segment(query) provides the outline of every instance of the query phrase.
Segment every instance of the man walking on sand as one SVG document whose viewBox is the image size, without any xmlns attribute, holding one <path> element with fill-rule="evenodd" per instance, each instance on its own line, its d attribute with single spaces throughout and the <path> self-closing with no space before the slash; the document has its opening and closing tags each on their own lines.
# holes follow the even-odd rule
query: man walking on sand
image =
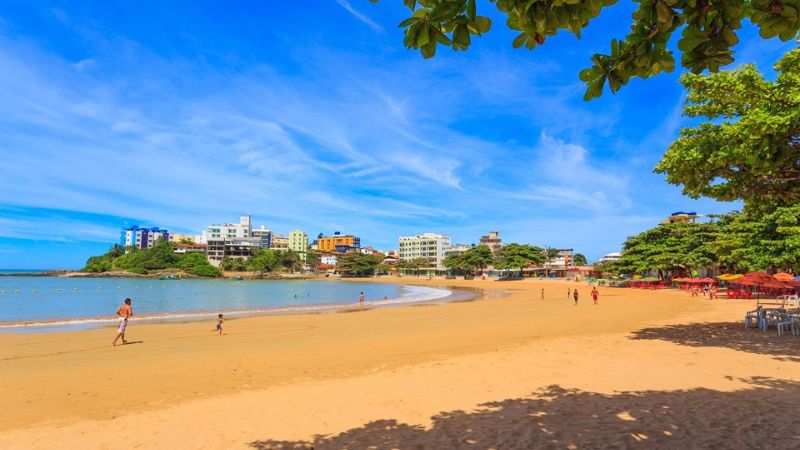
<svg viewBox="0 0 800 450">
<path fill-rule="evenodd" d="M 578 303 L 579 295 L 577 287 L 573 292 L 574 304 L 577 305 Z"/>
<path fill-rule="evenodd" d="M 128 343 L 125 339 L 125 332 L 128 320 L 133 314 L 131 304 L 131 298 L 126 298 L 123 305 L 118 308 L 116 312 L 118 316 L 118 322 L 119 322 L 117 335 L 112 343 L 114 347 L 121 336 L 123 344 Z"/>
<path fill-rule="evenodd" d="M 596 287 L 593 287 L 591 294 L 593 301 L 593 302 L 595 305 L 599 303 L 598 302 L 599 292 Z"/>
</svg>

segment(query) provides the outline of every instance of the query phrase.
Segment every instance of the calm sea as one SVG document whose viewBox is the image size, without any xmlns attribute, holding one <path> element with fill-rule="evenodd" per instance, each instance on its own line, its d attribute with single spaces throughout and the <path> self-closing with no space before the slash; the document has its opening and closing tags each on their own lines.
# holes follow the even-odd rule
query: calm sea
<svg viewBox="0 0 800 450">
<path fill-rule="evenodd" d="M 106 325 L 114 321 L 116 309 L 127 296 L 131 298 L 137 321 L 187 320 L 205 317 L 214 317 L 218 313 L 225 313 L 228 317 L 268 313 L 324 311 L 356 304 L 362 291 L 365 295 L 365 302 L 370 305 L 382 305 L 439 299 L 452 294 L 448 290 L 406 285 L 310 280 L 167 280 L 116 278 L 80 278 L 58 277 L 0 276 L 0 331 L 37 331 L 40 326 L 51 332 L 54 326 L 69 329 Z"/>
</svg>

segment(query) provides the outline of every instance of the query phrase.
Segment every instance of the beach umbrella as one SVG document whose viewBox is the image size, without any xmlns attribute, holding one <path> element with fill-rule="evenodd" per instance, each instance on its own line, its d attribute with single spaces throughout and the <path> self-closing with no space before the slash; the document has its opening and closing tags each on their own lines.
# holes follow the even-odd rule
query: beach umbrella
<svg viewBox="0 0 800 450">
<path fill-rule="evenodd" d="M 711 283 L 716 283 L 716 281 L 714 279 L 710 278 L 703 278 L 698 281 L 699 282 L 704 284 Z"/>
<path fill-rule="evenodd" d="M 798 282 L 800 282 L 800 276 L 796 277 L 795 277 L 793 281 Z"/>
<path fill-rule="evenodd" d="M 783 272 L 774 275 L 774 278 L 779 280 L 782 281 L 792 281 L 794 278 L 794 276 L 790 274 Z"/>
<path fill-rule="evenodd" d="M 774 277 L 764 272 L 752 272 L 747 274 L 742 277 L 759 282 L 765 282 L 774 280 Z"/>
<path fill-rule="evenodd" d="M 730 281 L 738 279 L 744 276 L 745 275 L 737 274 L 725 274 L 715 277 L 717 278 L 724 281 Z"/>
</svg>

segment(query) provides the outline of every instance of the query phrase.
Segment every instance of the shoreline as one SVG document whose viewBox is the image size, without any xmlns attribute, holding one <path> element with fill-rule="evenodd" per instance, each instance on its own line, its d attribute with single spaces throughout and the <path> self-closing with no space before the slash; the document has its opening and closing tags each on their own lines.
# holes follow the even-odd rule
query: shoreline
<svg viewBox="0 0 800 450">
<path fill-rule="evenodd" d="M 343 303 L 325 303 L 321 304 L 238 309 L 224 309 L 223 313 L 229 318 L 239 318 L 269 316 L 340 313 L 363 310 L 429 303 L 434 304 L 447 303 L 453 301 L 464 301 L 479 297 L 481 293 L 471 289 L 449 287 L 439 288 L 417 284 L 377 281 L 386 284 L 394 284 L 406 286 L 415 286 L 434 290 L 421 298 L 415 296 L 366 301 L 362 305 L 357 302 Z M 0 332 L 24 332 L 43 333 L 85 330 L 110 326 L 117 322 L 117 318 L 106 316 L 59 318 L 48 320 L 32 320 L 8 322 L 0 322 Z M 150 324 L 199 322 L 216 317 L 220 310 L 190 310 L 178 312 L 145 314 L 135 316 L 132 323 Z M 365 283 L 365 279 L 353 279 Z"/>
</svg>

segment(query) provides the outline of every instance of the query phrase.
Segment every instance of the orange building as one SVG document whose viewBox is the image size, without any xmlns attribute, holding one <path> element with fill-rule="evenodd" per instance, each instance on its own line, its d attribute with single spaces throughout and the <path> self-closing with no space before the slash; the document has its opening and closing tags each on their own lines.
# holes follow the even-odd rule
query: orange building
<svg viewBox="0 0 800 450">
<path fill-rule="evenodd" d="M 343 252 L 352 249 L 356 249 L 360 247 L 360 238 L 350 235 L 346 235 L 334 234 L 334 236 L 328 237 L 319 237 L 317 242 L 319 251 L 326 252 Z"/>
</svg>

